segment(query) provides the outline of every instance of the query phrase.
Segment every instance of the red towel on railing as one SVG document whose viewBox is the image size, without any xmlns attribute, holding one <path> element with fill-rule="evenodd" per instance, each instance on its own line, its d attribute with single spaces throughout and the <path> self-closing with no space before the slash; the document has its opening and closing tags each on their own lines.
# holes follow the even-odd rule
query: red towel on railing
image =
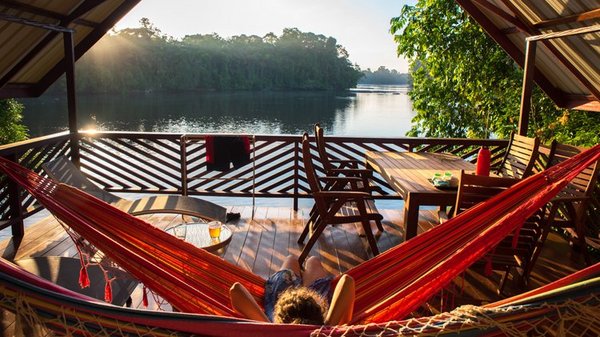
<svg viewBox="0 0 600 337">
<path fill-rule="evenodd" d="M 207 170 L 224 171 L 230 170 L 232 163 L 234 168 L 238 168 L 248 164 L 251 162 L 250 155 L 250 142 L 248 136 L 206 136 L 205 140 L 206 144 L 206 152 Z"/>
</svg>

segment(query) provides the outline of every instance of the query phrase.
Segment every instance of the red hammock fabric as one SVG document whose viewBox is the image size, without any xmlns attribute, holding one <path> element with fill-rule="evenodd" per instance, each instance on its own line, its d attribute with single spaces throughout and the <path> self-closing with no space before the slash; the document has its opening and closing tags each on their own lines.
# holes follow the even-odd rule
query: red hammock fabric
<svg viewBox="0 0 600 337">
<path fill-rule="evenodd" d="M 428 231 L 348 271 L 356 280 L 356 302 L 357 312 L 352 322 L 381 322 L 405 317 L 446 286 L 449 282 L 490 251 L 504 238 L 513 232 L 518 231 L 526 219 L 547 203 L 563 188 L 584 169 L 600 159 L 600 144 L 593 148 L 545 171 L 525 179 L 491 199 L 472 208 L 447 222 Z"/>
<path fill-rule="evenodd" d="M 356 281 L 356 298 L 354 323 L 383 322 L 404 317 L 446 286 L 450 281 L 483 256 L 509 234 L 519 228 L 527 218 L 551 199 L 582 170 L 600 158 L 600 145 L 548 170 L 524 180 L 492 199 L 415 238 L 404 243 L 348 271 Z M 180 310 L 190 312 L 233 316 L 234 312 L 229 305 L 228 290 L 235 281 L 242 282 L 258 300 L 262 299 L 264 280 L 253 274 L 168 234 L 81 191 L 42 177 L 12 162 L 0 159 L 0 169 L 25 188 L 42 204 L 56 216 Z"/>
</svg>

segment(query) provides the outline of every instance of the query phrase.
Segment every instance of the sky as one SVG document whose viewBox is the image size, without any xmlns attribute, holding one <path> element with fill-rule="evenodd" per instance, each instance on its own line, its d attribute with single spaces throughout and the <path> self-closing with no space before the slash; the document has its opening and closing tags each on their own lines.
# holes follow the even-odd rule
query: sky
<svg viewBox="0 0 600 337">
<path fill-rule="evenodd" d="M 407 73 L 407 62 L 402 58 L 397 56 L 395 43 L 389 31 L 391 18 L 399 15 L 404 4 L 414 4 L 417 0 L 245 0 L 168 0 L 143 0 L 115 26 L 116 30 L 131 27 L 140 27 L 139 21 L 142 17 L 146 17 L 165 34 L 181 39 L 184 35 L 216 33 L 225 38 L 242 34 L 263 36 L 270 32 L 280 36 L 284 28 L 297 28 L 304 32 L 311 32 L 333 37 L 349 52 L 351 62 L 357 64 L 364 70 L 368 68 L 375 70 L 380 66 Z"/>
</svg>

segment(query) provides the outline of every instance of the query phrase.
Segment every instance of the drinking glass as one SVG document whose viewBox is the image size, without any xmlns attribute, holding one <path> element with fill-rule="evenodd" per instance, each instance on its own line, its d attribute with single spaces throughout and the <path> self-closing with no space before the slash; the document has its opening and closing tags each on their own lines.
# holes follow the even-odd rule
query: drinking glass
<svg viewBox="0 0 600 337">
<path fill-rule="evenodd" d="M 223 224 L 219 221 L 213 221 L 208 223 L 208 227 L 209 233 L 211 239 L 218 239 L 220 236 L 222 225 Z"/>
</svg>

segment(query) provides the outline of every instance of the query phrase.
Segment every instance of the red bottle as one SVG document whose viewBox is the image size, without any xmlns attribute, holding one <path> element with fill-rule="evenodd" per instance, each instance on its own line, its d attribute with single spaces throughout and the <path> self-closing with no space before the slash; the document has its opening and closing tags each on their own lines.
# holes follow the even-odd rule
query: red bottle
<svg viewBox="0 0 600 337">
<path fill-rule="evenodd" d="M 479 151 L 478 154 L 477 158 L 476 173 L 478 175 L 482 175 L 489 176 L 490 170 L 490 166 L 491 154 L 488 148 L 484 146 L 482 146 Z"/>
</svg>

